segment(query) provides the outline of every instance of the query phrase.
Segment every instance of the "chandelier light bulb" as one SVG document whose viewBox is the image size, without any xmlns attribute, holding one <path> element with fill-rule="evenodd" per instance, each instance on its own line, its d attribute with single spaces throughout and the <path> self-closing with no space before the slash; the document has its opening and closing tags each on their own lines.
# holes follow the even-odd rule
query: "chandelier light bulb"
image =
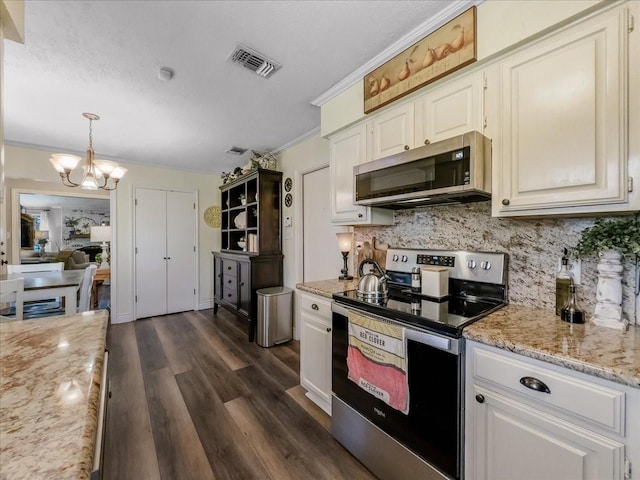
<svg viewBox="0 0 640 480">
<path fill-rule="evenodd" d="M 95 153 L 93 149 L 92 138 L 92 121 L 101 119 L 99 116 L 91 113 L 83 113 L 83 116 L 89 120 L 89 145 L 87 150 L 85 163 L 83 166 L 84 174 L 79 184 L 70 179 L 70 175 L 82 159 L 78 155 L 64 154 L 53 154 L 49 160 L 60 176 L 64 185 L 70 187 L 79 187 L 94 190 L 98 189 L 109 190 L 116 190 L 119 180 L 126 174 L 127 169 L 119 166 L 116 162 L 105 160 L 94 160 Z M 113 179 L 111 186 L 109 183 L 110 178 Z"/>
</svg>

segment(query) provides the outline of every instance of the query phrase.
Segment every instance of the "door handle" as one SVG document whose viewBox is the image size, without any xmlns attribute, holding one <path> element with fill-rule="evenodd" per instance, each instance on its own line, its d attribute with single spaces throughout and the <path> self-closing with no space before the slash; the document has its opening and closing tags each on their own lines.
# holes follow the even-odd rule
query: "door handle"
<svg viewBox="0 0 640 480">
<path fill-rule="evenodd" d="M 548 386 L 543 382 L 535 377 L 531 377 L 527 376 L 520 379 L 520 383 L 524 386 L 528 388 L 536 391 L 550 394 L 551 392 Z"/>
</svg>

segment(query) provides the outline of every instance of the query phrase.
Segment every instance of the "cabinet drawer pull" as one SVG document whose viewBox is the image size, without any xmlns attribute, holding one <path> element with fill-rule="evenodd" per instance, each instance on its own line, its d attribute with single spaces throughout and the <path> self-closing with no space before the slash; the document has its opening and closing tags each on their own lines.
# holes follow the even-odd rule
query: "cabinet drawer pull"
<svg viewBox="0 0 640 480">
<path fill-rule="evenodd" d="M 358 215 L 358 218 L 362 218 L 363 216 L 362 212 L 361 214 L 360 212 Z"/>
<path fill-rule="evenodd" d="M 233 268 L 230 266 L 228 266 L 227 269 L 230 270 Z"/>
<path fill-rule="evenodd" d="M 535 391 L 542 392 L 550 394 L 551 392 L 546 384 L 540 380 L 534 377 L 527 377 L 529 376 L 520 378 L 520 383 L 524 386 Z"/>
<path fill-rule="evenodd" d="M 481 394 L 477 394 L 475 397 L 476 401 L 479 403 L 484 403 L 485 399 L 485 397 Z"/>
<path fill-rule="evenodd" d="M 425 139 L 424 143 L 425 145 L 429 145 L 430 144 L 430 140 L 429 139 Z"/>
<path fill-rule="evenodd" d="M 502 204 L 506 206 L 510 204 L 510 200 L 508 199 L 503 199 L 502 202 Z"/>
<path fill-rule="evenodd" d="M 314 303 L 314 304 L 311 305 L 312 310 L 317 310 L 315 311 L 319 310 L 319 309 L 318 305 Z"/>
<path fill-rule="evenodd" d="M 410 149 L 409 145 L 405 145 L 404 148 L 405 152 L 406 151 Z"/>
<path fill-rule="evenodd" d="M 328 327 L 327 326 L 326 330 L 329 334 L 332 330 L 332 328 Z"/>
</svg>

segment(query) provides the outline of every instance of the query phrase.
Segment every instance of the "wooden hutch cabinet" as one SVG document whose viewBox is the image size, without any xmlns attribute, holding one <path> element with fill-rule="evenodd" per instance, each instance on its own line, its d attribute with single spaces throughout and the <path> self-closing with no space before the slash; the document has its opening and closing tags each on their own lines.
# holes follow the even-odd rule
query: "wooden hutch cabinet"
<svg viewBox="0 0 640 480">
<path fill-rule="evenodd" d="M 254 341 L 257 315 L 257 289 L 283 285 L 283 262 L 281 232 L 281 193 L 282 173 L 270 170 L 258 169 L 220 187 L 222 204 L 221 251 L 214 253 L 214 315 L 220 306 L 246 319 L 249 325 L 249 341 Z"/>
</svg>

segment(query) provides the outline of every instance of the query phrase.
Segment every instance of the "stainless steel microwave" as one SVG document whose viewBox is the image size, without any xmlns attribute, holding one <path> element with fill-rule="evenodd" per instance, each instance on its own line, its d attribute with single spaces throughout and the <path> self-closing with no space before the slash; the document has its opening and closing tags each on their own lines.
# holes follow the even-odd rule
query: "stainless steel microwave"
<svg viewBox="0 0 640 480">
<path fill-rule="evenodd" d="M 489 200 L 491 196 L 491 140 L 475 130 L 461 135 L 403 152 L 384 158 L 354 166 L 354 200 L 356 204 L 400 209 L 447 203 L 463 203 L 476 201 Z"/>
</svg>

